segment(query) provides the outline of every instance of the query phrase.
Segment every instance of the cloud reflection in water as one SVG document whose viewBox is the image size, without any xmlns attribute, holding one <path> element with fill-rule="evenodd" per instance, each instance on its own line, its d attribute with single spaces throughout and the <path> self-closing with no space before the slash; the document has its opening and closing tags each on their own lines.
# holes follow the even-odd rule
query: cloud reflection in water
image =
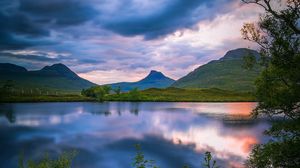
<svg viewBox="0 0 300 168">
<path fill-rule="evenodd" d="M 10 160 L 8 167 L 17 163 L 18 150 L 25 148 L 32 154 L 46 150 L 57 152 L 66 149 L 78 149 L 80 153 L 74 167 L 126 167 L 130 166 L 134 152 L 134 143 L 141 143 L 147 156 L 158 161 L 160 167 L 168 167 L 188 163 L 195 166 L 200 165 L 204 153 L 207 149 L 217 156 L 219 162 L 226 166 L 241 166 L 249 153 L 253 145 L 266 139 L 261 132 L 270 126 L 266 120 L 249 121 L 247 117 L 250 111 L 255 107 L 256 103 L 136 103 L 114 102 L 106 102 L 104 103 L 46 103 L 4 104 L 0 105 L 0 121 L 1 127 L 0 131 L 1 137 L 0 150 L 4 151 L 11 149 L 15 152 L 0 153 L 0 158 L 5 158 Z M 235 116 L 244 116 L 245 118 L 236 122 Z M 36 147 L 28 149 L 28 145 Z M 226 117 L 230 116 L 230 123 Z M 10 141 L 10 137 L 15 140 Z"/>
</svg>

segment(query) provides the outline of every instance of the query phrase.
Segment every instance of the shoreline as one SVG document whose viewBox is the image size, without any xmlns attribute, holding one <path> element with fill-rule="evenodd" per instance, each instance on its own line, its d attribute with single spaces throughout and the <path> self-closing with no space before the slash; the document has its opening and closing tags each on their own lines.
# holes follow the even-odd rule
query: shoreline
<svg viewBox="0 0 300 168">
<path fill-rule="evenodd" d="M 215 102 L 213 103 L 222 102 L 256 102 L 255 96 L 251 93 L 227 91 L 216 89 L 182 90 L 184 89 L 179 90 L 174 88 L 169 88 L 167 89 L 150 89 L 142 91 L 138 91 L 137 93 L 133 94 L 131 92 L 118 94 L 109 94 L 104 96 L 99 99 L 103 101 L 99 101 L 96 97 L 88 97 L 78 94 L 70 94 L 48 95 L 12 95 L 8 96 L 0 95 L 0 103 L 19 103 L 26 102 L 30 103 L 47 102 L 103 102 L 107 101 L 114 102 L 207 102 Z"/>
<path fill-rule="evenodd" d="M 250 102 L 255 103 L 258 101 L 252 100 L 243 100 L 229 101 L 231 100 L 217 101 L 208 100 L 206 101 L 178 101 L 157 101 L 145 100 L 135 101 L 121 100 L 117 101 L 115 100 L 111 100 L 99 101 L 91 99 L 92 100 L 14 100 L 0 101 L 0 104 L 19 103 L 58 103 L 77 102 L 92 102 L 96 103 L 115 102 L 119 102 L 138 103 L 149 102 L 168 103 L 241 103 Z"/>
</svg>

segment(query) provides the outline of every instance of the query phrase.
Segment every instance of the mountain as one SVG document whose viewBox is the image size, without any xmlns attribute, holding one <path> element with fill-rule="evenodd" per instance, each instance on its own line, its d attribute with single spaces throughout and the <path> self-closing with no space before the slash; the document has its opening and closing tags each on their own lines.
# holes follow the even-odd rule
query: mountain
<svg viewBox="0 0 300 168">
<path fill-rule="evenodd" d="M 80 77 L 77 74 L 72 71 L 66 66 L 63 64 L 55 64 L 51 66 L 46 66 L 39 71 L 37 72 L 44 74 L 56 76 L 61 76 L 72 79 L 77 79 Z"/>
<path fill-rule="evenodd" d="M 256 64 L 253 69 L 249 70 L 242 67 L 243 63 L 243 57 L 250 53 L 258 59 L 260 54 L 256 51 L 244 48 L 241 48 L 229 51 L 221 59 L 212 61 L 206 64 L 199 67 L 185 76 L 176 81 L 171 87 L 186 88 L 216 88 L 228 90 L 239 91 L 252 91 L 255 89 L 254 82 L 257 77 L 263 68 L 257 64 Z"/>
<path fill-rule="evenodd" d="M 123 92 L 129 91 L 135 88 L 137 88 L 140 90 L 144 90 L 150 88 L 164 88 L 168 87 L 174 83 L 176 81 L 168 77 L 166 77 L 163 73 L 156 71 L 152 70 L 145 78 L 139 81 L 135 82 L 125 82 L 109 84 L 113 89 L 114 88 L 120 87 Z"/>
<path fill-rule="evenodd" d="M 9 72 L 15 73 L 19 72 L 20 73 L 27 72 L 27 69 L 23 67 L 8 63 L 0 63 L 0 73 L 11 73 Z"/>
<path fill-rule="evenodd" d="M 32 89 L 41 89 L 67 91 L 78 92 L 85 88 L 97 85 L 93 83 L 80 77 L 66 66 L 63 64 L 55 64 L 51 66 L 46 66 L 40 70 L 34 71 L 29 71 L 23 67 L 16 65 L 8 63 L 0 63 L 0 87 L 5 81 L 10 80 L 14 81 L 15 88 Z"/>
</svg>

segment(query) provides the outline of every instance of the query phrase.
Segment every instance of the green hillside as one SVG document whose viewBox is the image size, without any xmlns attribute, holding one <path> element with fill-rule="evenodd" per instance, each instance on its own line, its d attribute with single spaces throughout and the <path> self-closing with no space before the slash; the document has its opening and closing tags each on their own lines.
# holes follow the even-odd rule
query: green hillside
<svg viewBox="0 0 300 168">
<path fill-rule="evenodd" d="M 263 68 L 260 65 L 256 64 L 252 70 L 248 70 L 243 67 L 244 62 L 243 57 L 250 53 L 258 59 L 259 55 L 256 51 L 243 48 L 240 49 L 232 50 L 227 52 L 225 56 L 218 60 L 215 60 L 208 63 L 199 67 L 192 72 L 175 82 L 171 87 L 186 88 L 217 88 L 226 90 L 241 91 L 252 91 L 255 89 L 254 82 L 257 77 Z"/>
<path fill-rule="evenodd" d="M 52 92 L 50 91 L 67 92 L 79 92 L 84 88 L 88 88 L 95 85 L 95 84 L 79 77 L 79 76 L 70 70 L 69 68 L 62 64 L 55 64 L 51 66 L 47 66 L 40 70 L 36 71 L 29 71 L 22 67 L 12 64 L 4 63 L 0 63 L 0 86 L 1 86 L 8 81 L 12 81 L 14 86 L 13 87 L 15 91 L 22 92 L 40 92 L 45 91 Z"/>
</svg>

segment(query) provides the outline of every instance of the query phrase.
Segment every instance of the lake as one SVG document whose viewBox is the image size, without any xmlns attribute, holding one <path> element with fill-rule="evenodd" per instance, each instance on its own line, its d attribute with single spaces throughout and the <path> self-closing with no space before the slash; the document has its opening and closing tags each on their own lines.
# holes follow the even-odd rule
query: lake
<svg viewBox="0 0 300 168">
<path fill-rule="evenodd" d="M 248 117 L 251 110 L 256 107 L 256 103 L 179 103 L 145 102 L 138 103 L 122 102 L 107 102 L 101 103 L 79 102 L 70 103 L 22 103 L 0 104 L 0 167 L 9 168 L 17 167 L 19 155 L 24 152 L 26 158 L 37 159 L 42 157 L 46 152 L 50 155 L 56 156 L 63 151 L 77 150 L 78 154 L 74 161 L 73 168 L 127 168 L 132 167 L 132 162 L 135 155 L 135 144 L 140 144 L 147 159 L 154 159 L 160 168 L 179 168 L 186 164 L 195 167 L 201 167 L 205 151 L 211 151 L 214 157 L 218 160 L 218 164 L 223 167 L 241 167 L 254 144 L 264 142 L 269 139 L 262 134 L 271 124 L 268 120 L 261 118 L 254 121 Z"/>
</svg>

